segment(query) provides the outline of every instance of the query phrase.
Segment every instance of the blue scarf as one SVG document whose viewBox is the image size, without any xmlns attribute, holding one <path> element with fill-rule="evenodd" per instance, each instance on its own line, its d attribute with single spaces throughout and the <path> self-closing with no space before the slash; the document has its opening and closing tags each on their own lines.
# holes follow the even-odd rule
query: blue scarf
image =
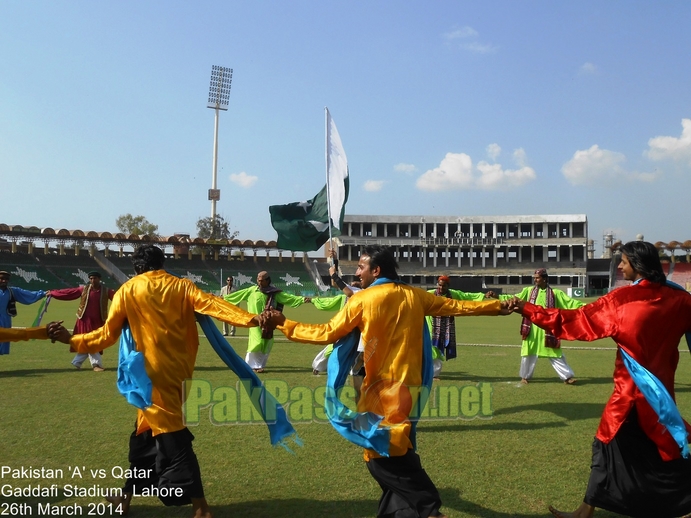
<svg viewBox="0 0 691 518">
<path fill-rule="evenodd" d="M 298 446 L 302 446 L 302 442 L 293 427 L 288 420 L 284 409 L 275 399 L 271 393 L 266 391 L 259 378 L 244 360 L 233 350 L 209 316 L 195 313 L 196 318 L 214 350 L 229 368 L 239 377 L 249 394 L 253 394 L 255 390 L 261 390 L 260 398 L 250 398 L 266 423 L 269 430 L 271 444 L 281 446 L 291 453 L 287 440 L 291 437 Z"/>
<path fill-rule="evenodd" d="M 690 454 L 688 440 L 688 436 L 685 425 L 675 402 L 666 388 L 658 378 L 639 363 L 621 347 L 619 347 L 622 359 L 631 377 L 639 390 L 659 417 L 659 422 L 664 425 L 680 448 L 683 458 L 689 458 Z M 683 289 L 682 287 L 667 280 L 667 285 L 675 289 Z M 686 337 L 689 344 L 689 333 Z M 638 284 L 641 279 L 633 283 Z"/>
<path fill-rule="evenodd" d="M 136 345 L 132 336 L 128 322 L 125 322 L 121 332 L 119 350 L 119 359 L 117 371 L 117 387 L 120 392 L 126 399 L 128 403 L 138 408 L 143 410 L 152 405 L 152 384 L 145 369 L 144 355 L 136 350 Z"/>
<path fill-rule="evenodd" d="M 325 408 L 326 415 L 336 431 L 346 439 L 359 446 L 373 450 L 385 457 L 389 457 L 390 433 L 389 427 L 379 427 L 384 417 L 371 412 L 355 412 L 346 407 L 339 398 L 350 370 L 357 355 L 357 347 L 360 337 L 360 329 L 356 329 L 335 343 L 333 351 L 328 360 Z M 432 345 L 428 327 L 423 319 L 422 370 L 422 380 L 423 388 L 420 392 L 417 403 L 411 411 L 411 426 L 410 439 L 416 449 L 416 429 L 417 421 L 427 402 L 431 388 L 433 375 Z M 389 283 L 404 284 L 399 280 L 380 278 L 370 285 L 375 286 Z"/>
<path fill-rule="evenodd" d="M 261 391 L 259 398 L 249 397 L 269 428 L 271 445 L 280 445 L 290 452 L 287 441 L 291 436 L 298 446 L 303 445 L 289 421 L 283 408 L 270 393 L 266 391 L 258 377 L 245 361 L 239 357 L 225 339 L 209 316 L 195 313 L 196 318 L 210 343 L 218 355 L 239 378 L 249 394 L 254 394 L 255 389 Z M 136 345 L 126 322 L 120 337 L 120 353 L 117 388 L 130 404 L 141 409 L 145 409 L 152 404 L 151 397 L 152 385 L 145 368 L 144 355 L 136 350 Z"/>
</svg>

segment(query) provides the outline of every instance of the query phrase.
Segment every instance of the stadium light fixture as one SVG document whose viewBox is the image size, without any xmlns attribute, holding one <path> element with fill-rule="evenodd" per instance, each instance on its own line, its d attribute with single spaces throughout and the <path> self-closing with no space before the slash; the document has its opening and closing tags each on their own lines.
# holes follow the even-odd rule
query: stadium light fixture
<svg viewBox="0 0 691 518">
<path fill-rule="evenodd" d="M 217 168 L 219 113 L 220 110 L 227 111 L 229 103 L 229 97 L 231 86 L 233 70 L 230 68 L 213 65 L 211 73 L 210 86 L 207 107 L 215 110 L 215 125 L 214 136 L 213 159 L 212 188 L 208 190 L 208 198 L 211 202 L 212 234 L 215 227 L 216 211 L 216 204 L 220 199 L 220 189 L 217 188 Z"/>
</svg>

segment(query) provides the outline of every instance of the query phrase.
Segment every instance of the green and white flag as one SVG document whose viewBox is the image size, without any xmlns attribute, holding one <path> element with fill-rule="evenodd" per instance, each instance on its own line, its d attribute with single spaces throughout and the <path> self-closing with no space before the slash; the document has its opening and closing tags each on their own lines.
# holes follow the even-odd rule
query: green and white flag
<svg viewBox="0 0 691 518">
<path fill-rule="evenodd" d="M 278 234 L 277 245 L 279 249 L 295 251 L 316 251 L 333 236 L 340 236 L 349 190 L 349 180 L 347 160 L 337 129 L 326 108 L 326 145 L 327 183 L 315 197 L 310 200 L 282 205 L 269 206 L 272 226 Z"/>
</svg>

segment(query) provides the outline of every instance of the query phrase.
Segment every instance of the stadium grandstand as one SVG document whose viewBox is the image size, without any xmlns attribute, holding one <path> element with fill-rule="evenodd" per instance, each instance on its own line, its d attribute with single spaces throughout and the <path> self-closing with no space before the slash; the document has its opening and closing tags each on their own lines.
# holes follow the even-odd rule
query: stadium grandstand
<svg viewBox="0 0 691 518">
<path fill-rule="evenodd" d="M 343 234 L 336 240 L 342 271 L 347 281 L 353 280 L 361 248 L 372 243 L 392 247 L 400 266 L 399 270 L 405 282 L 427 289 L 433 288 L 439 275 L 450 275 L 452 287 L 468 291 L 492 290 L 512 294 L 532 283 L 533 270 L 543 267 L 548 269 L 551 284 L 570 292 L 574 296 L 598 295 L 625 283 L 617 271 L 619 242 L 610 233 L 603 236 L 603 256 L 595 259 L 593 242 L 588 236 L 586 215 L 538 215 L 534 216 L 459 217 L 409 216 L 345 216 Z M 273 240 L 238 240 L 226 241 L 191 239 L 185 235 L 161 237 L 115 234 L 103 232 L 0 225 L 0 269 L 11 272 L 13 285 L 29 289 L 54 289 L 86 283 L 88 271 L 99 270 L 105 274 L 104 280 L 109 286 L 117 287 L 133 275 L 129 256 L 136 245 L 146 242 L 156 243 L 167 255 L 166 268 L 173 273 L 191 280 L 205 291 L 218 293 L 226 275 L 233 275 L 237 289 L 253 286 L 258 272 L 268 270 L 274 285 L 291 293 L 307 296 L 336 294 L 329 284 L 328 264 L 325 257 L 311 257 L 306 254 L 280 250 Z M 691 241 L 656 242 L 668 278 L 691 291 Z"/>
<path fill-rule="evenodd" d="M 583 214 L 571 215 L 475 216 L 470 217 L 346 215 L 339 243 L 338 254 L 345 270 L 355 268 L 359 248 L 371 244 L 390 246 L 394 248 L 403 279 L 411 284 L 431 287 L 436 284 L 436 277 L 443 274 L 450 276 L 452 287 L 468 291 L 492 290 L 514 293 L 531 283 L 533 272 L 540 267 L 548 268 L 551 284 L 580 289 L 583 294 L 587 287 L 587 263 L 592 251 L 592 243 L 588 239 L 587 217 Z"/>
<path fill-rule="evenodd" d="M 191 280 L 206 292 L 220 292 L 223 277 L 231 275 L 236 279 L 235 286 L 240 289 L 254 285 L 258 272 L 265 270 L 270 273 L 274 285 L 292 293 L 305 296 L 314 296 L 336 292 L 324 284 L 313 264 L 306 254 L 277 250 L 275 241 L 263 241 L 235 240 L 229 241 L 190 239 L 186 236 L 157 237 L 74 230 L 29 227 L 0 224 L 0 269 L 12 273 L 12 285 L 28 289 L 56 289 L 88 283 L 88 272 L 95 270 L 104 272 L 104 282 L 111 287 L 118 287 L 134 274 L 130 257 L 135 246 L 147 242 L 155 243 L 167 253 L 166 269 L 175 274 Z"/>
</svg>

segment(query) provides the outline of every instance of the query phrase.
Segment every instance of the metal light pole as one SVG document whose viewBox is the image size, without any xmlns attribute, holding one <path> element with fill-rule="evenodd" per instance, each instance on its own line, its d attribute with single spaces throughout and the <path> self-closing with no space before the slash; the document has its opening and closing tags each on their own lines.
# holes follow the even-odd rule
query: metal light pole
<svg viewBox="0 0 691 518">
<path fill-rule="evenodd" d="M 215 229 L 216 209 L 216 202 L 220 200 L 220 189 L 217 189 L 217 165 L 218 143 L 219 110 L 227 111 L 229 102 L 229 97 L 231 86 L 233 70 L 229 68 L 213 65 L 211 74 L 209 96 L 207 104 L 207 108 L 215 109 L 215 124 L 214 137 L 213 160 L 212 186 L 208 193 L 208 198 L 211 202 L 211 212 L 212 234 Z"/>
</svg>

